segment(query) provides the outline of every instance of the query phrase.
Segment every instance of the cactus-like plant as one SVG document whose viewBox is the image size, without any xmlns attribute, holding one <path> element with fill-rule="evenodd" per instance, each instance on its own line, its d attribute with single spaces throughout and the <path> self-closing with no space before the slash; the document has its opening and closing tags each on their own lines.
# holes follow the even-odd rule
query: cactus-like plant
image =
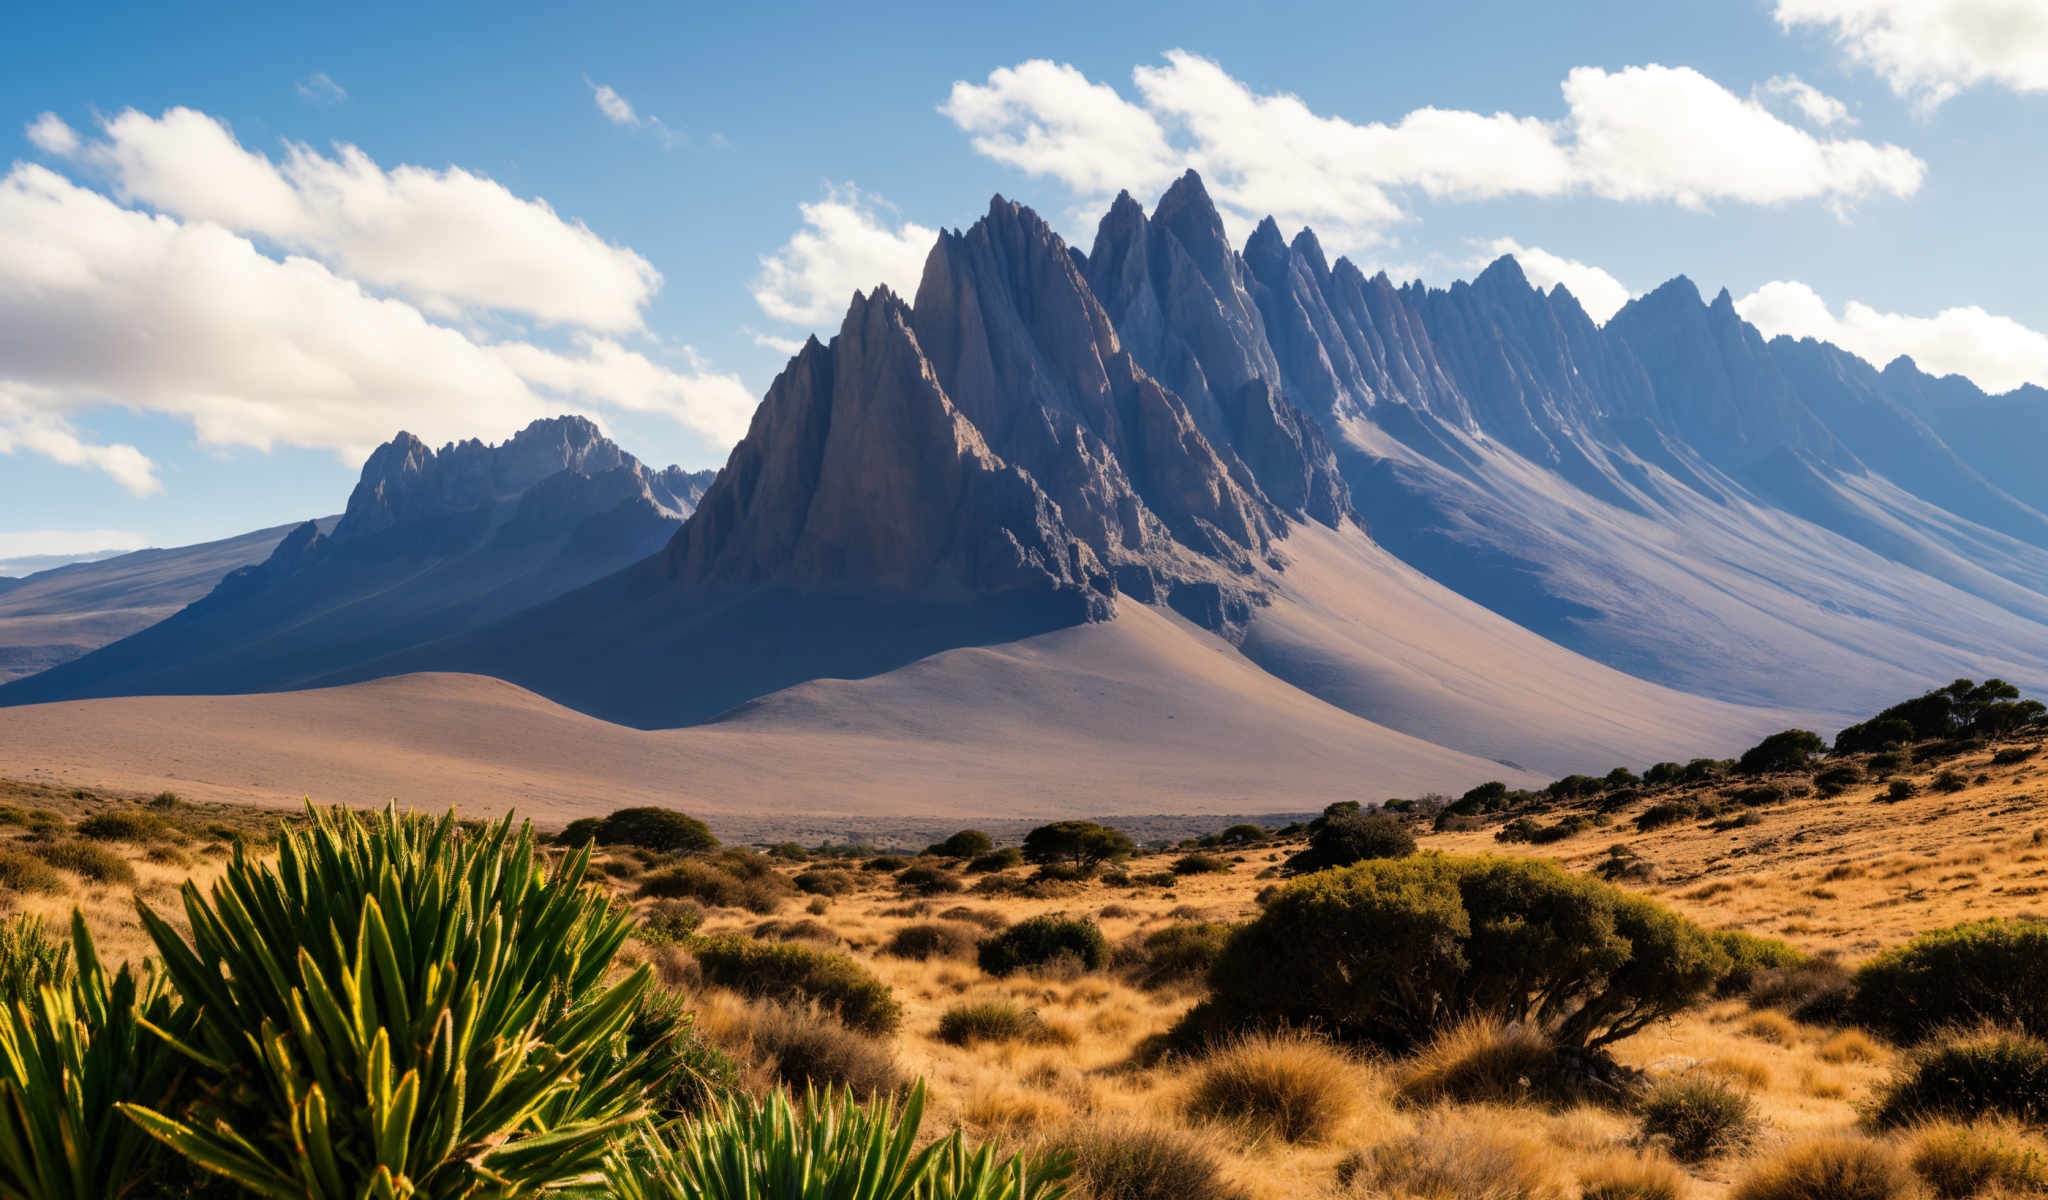
<svg viewBox="0 0 2048 1200">
<path fill-rule="evenodd" d="M 155 972 L 124 967 L 109 980 L 82 917 L 74 911 L 70 969 L 54 952 L 41 957 L 54 968 L 36 977 L 31 994 L 14 999 L 0 1016 L 0 1195 L 16 1200 L 111 1200 L 131 1193 L 147 1176 L 145 1164 L 154 1143 L 115 1110 L 122 1101 L 160 1102 L 171 1093 L 183 1064 L 142 1023 L 177 1029 L 171 1001 Z"/>
<path fill-rule="evenodd" d="M 914 1150 L 926 1096 L 920 1082 L 899 1111 L 891 1104 L 861 1105 L 849 1094 L 808 1094 L 800 1107 L 779 1091 L 766 1100 L 732 1098 L 702 1120 L 682 1125 L 670 1136 L 644 1129 L 611 1157 L 606 1175 L 612 1200 L 868 1200 L 1061 1200 L 1072 1166 L 1063 1158 L 1031 1160 L 1016 1155 L 1000 1156 L 991 1144 L 969 1152 L 958 1129 L 920 1150 Z"/>
<path fill-rule="evenodd" d="M 609 986 L 605 975 L 631 923 L 584 883 L 589 850 L 573 855 L 552 878 L 535 849 L 533 831 L 509 818 L 478 829 L 388 809 L 374 818 L 309 807 L 306 825 L 283 834 L 274 866 L 238 851 L 208 899 L 189 882 L 182 893 L 190 940 L 138 901 L 143 922 L 184 1002 L 196 1010 L 188 1032 L 161 1030 L 194 1064 L 193 1085 L 181 1106 L 123 1105 L 135 1122 L 192 1163 L 275 1200 L 486 1200 L 550 1191 L 594 1174 L 616 1132 L 641 1116 L 651 1068 L 645 1058 L 597 1074 L 583 1069 L 615 1042 L 650 979 L 646 966 Z"/>
</svg>

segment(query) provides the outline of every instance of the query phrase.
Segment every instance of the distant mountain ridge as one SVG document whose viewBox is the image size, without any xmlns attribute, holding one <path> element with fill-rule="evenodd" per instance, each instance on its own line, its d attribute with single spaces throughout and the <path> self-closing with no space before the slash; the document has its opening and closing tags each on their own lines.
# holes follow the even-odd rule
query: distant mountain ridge
<svg viewBox="0 0 2048 1200">
<path fill-rule="evenodd" d="M 313 521 L 292 528 L 263 560 L 228 571 L 209 592 L 163 622 L 91 654 L 0 689 L 0 702 L 17 703 L 91 695 L 261 691 L 298 686 L 355 664 L 511 615 L 636 562 L 665 545 L 715 473 L 649 469 L 608 439 L 586 418 L 572 416 L 534 422 L 498 446 L 471 440 L 433 449 L 404 432 L 372 453 L 342 515 L 326 533 Z"/>
<path fill-rule="evenodd" d="M 1444 290 L 1375 277 L 1266 221 L 1238 251 L 1192 171 L 1147 212 L 1122 194 L 1082 254 L 1028 208 L 997 196 L 975 225 L 939 235 L 912 301 L 881 288 L 854 296 L 837 335 L 793 355 L 716 479 L 649 472 L 584 427 L 542 422 L 497 449 L 470 442 L 435 452 L 404 436 L 376 452 L 333 534 L 302 530 L 174 621 L 37 680 L 0 688 L 0 703 L 145 690 L 258 690 L 443 670 L 497 675 L 592 715 L 647 728 L 704 722 L 799 683 L 884 675 L 931 656 L 1113 619 L 1130 602 L 1172 611 L 1185 633 L 1365 722 L 1494 761 L 1561 774 L 1734 741 L 1794 719 L 1819 725 L 1937 680 L 1994 675 L 2048 687 L 2048 521 L 2026 455 L 2048 455 L 2038 389 L 1996 398 L 1896 362 L 1881 372 L 1833 346 L 1758 335 L 1723 291 L 1710 301 L 1681 276 L 1596 324 L 1564 287 L 1534 288 L 1512 257 Z"/>
</svg>

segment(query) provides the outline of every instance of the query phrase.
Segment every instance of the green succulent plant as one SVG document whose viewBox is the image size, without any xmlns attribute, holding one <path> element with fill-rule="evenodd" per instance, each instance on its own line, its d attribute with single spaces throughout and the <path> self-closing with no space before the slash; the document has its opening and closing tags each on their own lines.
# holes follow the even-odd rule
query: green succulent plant
<svg viewBox="0 0 2048 1200">
<path fill-rule="evenodd" d="M 661 1074 L 649 1054 L 621 1063 L 613 1050 L 651 976 L 646 966 L 611 984 L 606 975 L 631 923 L 585 883 L 588 848 L 548 872 L 529 828 L 506 819 L 477 829 L 389 809 L 370 817 L 309 807 L 305 826 L 285 831 L 274 863 L 256 861 L 239 849 L 208 897 L 188 882 L 182 895 L 190 939 L 138 901 L 142 921 L 192 1018 L 184 1030 L 149 1022 L 192 1066 L 191 1089 L 182 1104 L 160 1107 L 144 1099 L 120 1106 L 139 1126 L 183 1157 L 256 1195 L 283 1200 L 493 1200 L 557 1190 L 594 1177 L 615 1134 L 644 1115 L 646 1088 Z M 585 1070 L 601 1055 L 606 1070 Z"/>
</svg>

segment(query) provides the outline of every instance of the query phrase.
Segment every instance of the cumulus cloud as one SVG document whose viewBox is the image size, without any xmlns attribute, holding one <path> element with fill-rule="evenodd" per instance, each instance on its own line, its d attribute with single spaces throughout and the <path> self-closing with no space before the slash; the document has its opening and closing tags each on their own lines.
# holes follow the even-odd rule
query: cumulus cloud
<svg viewBox="0 0 2048 1200">
<path fill-rule="evenodd" d="M 1930 109 L 1967 88 L 1990 83 L 2023 93 L 2048 90 L 2048 7 L 2031 0 L 1776 0 L 1775 17 L 1783 28 L 1815 27 L 1828 31 L 1850 59 L 1877 72 L 1897 94 Z"/>
<path fill-rule="evenodd" d="M 32 144 L 44 153 L 57 156 L 67 156 L 77 151 L 79 139 L 75 131 L 53 112 L 44 112 L 27 125 L 25 134 Z"/>
<path fill-rule="evenodd" d="M 330 107 L 348 99 L 348 91 L 323 72 L 316 72 L 295 82 L 295 90 L 301 98 L 319 107 Z"/>
<path fill-rule="evenodd" d="M 569 350 L 479 340 L 435 321 L 412 303 L 377 294 L 309 256 L 273 257 L 223 225 L 134 210 L 39 165 L 18 163 L 0 182 L 0 449 L 21 449 L 104 471 L 140 494 L 156 489 L 148 461 L 130 446 L 90 446 L 71 431 L 68 416 L 111 403 L 187 420 L 203 443 L 264 449 L 280 445 L 326 449 L 353 463 L 401 427 L 434 441 L 500 433 L 569 407 L 660 412 L 715 441 L 730 441 L 744 426 L 733 415 L 746 391 L 737 379 L 690 363 L 678 371 L 597 334 L 582 334 Z"/>
<path fill-rule="evenodd" d="M 938 231 L 907 221 L 891 222 L 876 199 L 849 184 L 830 187 L 826 199 L 798 206 L 804 226 L 776 251 L 761 258 L 761 270 L 750 290 L 763 311 L 775 320 L 817 328 L 836 327 L 852 294 L 884 283 L 904 296 L 913 295 Z"/>
<path fill-rule="evenodd" d="M 106 175 L 118 197 L 189 221 L 205 222 L 319 259 L 345 276 L 405 296 L 436 317 L 490 311 L 529 317 L 546 323 L 614 333 L 640 329 L 642 311 L 661 284 L 660 275 L 643 257 L 558 214 L 543 200 L 520 198 L 492 179 L 453 167 L 442 170 L 403 165 L 386 170 L 355 146 L 339 145 L 331 158 L 301 144 L 287 143 L 281 162 L 244 148 L 221 121 L 190 108 L 173 108 L 154 118 L 131 109 L 103 122 L 100 137 L 68 151 L 80 162 Z"/>
<path fill-rule="evenodd" d="M 1513 255 L 1531 283 L 1545 291 L 1561 283 L 1596 323 L 1604 324 L 1632 298 L 1632 291 L 1603 268 L 1555 254 L 1537 247 L 1526 246 L 1510 238 L 1501 237 L 1484 244 L 1485 257 L 1467 265 L 1475 269 L 1503 255 Z"/>
<path fill-rule="evenodd" d="M 1408 214 L 1408 195 L 1455 201 L 1587 193 L 1619 200 L 1669 202 L 1695 209 L 1717 203 L 1776 204 L 1816 200 L 1840 211 L 1871 194 L 1910 195 L 1920 187 L 1925 165 L 1901 147 L 1813 135 L 1691 69 L 1650 65 L 1615 71 L 1578 67 L 1562 83 L 1565 112 L 1559 119 L 1423 107 L 1388 123 L 1362 123 L 1316 112 L 1291 93 L 1259 94 L 1210 60 L 1176 49 L 1159 65 L 1134 70 L 1135 101 L 1067 66 L 1039 60 L 992 72 L 985 83 L 956 82 L 941 109 L 982 154 L 1030 173 L 1055 178 L 1084 197 L 1105 196 L 1119 186 L 1151 192 L 1188 166 L 1201 171 L 1227 222 L 1241 235 L 1263 214 L 1314 227 L 1340 249 L 1371 245 Z"/>
<path fill-rule="evenodd" d="M 1881 367 L 1900 355 L 1910 356 L 1920 368 L 1936 375 L 1961 374 L 1992 394 L 2007 391 L 2027 383 L 2048 386 L 2048 335 L 1976 306 L 1945 309 L 1928 318 L 1887 312 L 1850 300 L 1837 314 L 1813 288 L 1795 281 L 1773 281 L 1735 302 L 1737 311 L 1767 336 L 1810 337 L 1831 342 Z"/>
<path fill-rule="evenodd" d="M 1845 103 L 1793 75 L 1780 75 L 1767 80 L 1760 89 L 1764 95 L 1788 103 L 1810 123 L 1825 128 L 1838 124 L 1853 125 L 1857 123 Z"/>
</svg>

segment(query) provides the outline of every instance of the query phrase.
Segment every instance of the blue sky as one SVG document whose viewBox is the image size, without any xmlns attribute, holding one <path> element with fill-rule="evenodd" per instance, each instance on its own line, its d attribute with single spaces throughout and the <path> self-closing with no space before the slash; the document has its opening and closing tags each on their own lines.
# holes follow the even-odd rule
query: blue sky
<svg viewBox="0 0 2048 1200">
<path fill-rule="evenodd" d="M 14 20 L 0 53 L 0 147 L 11 166 L 0 200 L 0 558 L 200 540 L 340 509 L 364 449 L 404 425 L 426 436 L 501 439 L 533 411 L 590 411 L 631 451 L 656 464 L 717 465 L 793 339 L 833 328 L 846 291 L 882 279 L 909 288 L 930 229 L 971 224 L 994 191 L 1031 203 L 1084 246 L 1115 184 L 1150 204 L 1172 171 L 1199 165 L 1239 235 L 1266 208 L 1372 268 L 1446 284 L 1512 244 L 1536 276 L 1617 301 L 1680 273 L 1735 294 L 1765 328 L 1830 335 L 1874 359 L 1902 351 L 1998 387 L 2048 378 L 2039 210 L 2048 172 L 2048 18 L 1989 0 L 1692 0 L 1663 4 L 1315 4 L 756 6 L 288 6 L 47 7 Z"/>
</svg>

